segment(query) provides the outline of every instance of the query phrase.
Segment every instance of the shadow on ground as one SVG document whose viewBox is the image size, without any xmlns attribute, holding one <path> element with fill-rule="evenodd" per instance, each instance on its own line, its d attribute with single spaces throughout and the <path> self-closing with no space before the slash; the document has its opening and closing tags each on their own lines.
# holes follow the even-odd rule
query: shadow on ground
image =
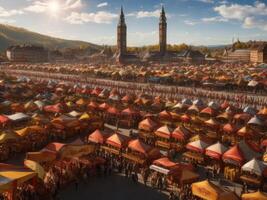
<svg viewBox="0 0 267 200">
<path fill-rule="evenodd" d="M 94 200 L 166 200 L 168 199 L 167 195 L 163 194 L 156 190 L 139 183 L 133 183 L 131 180 L 121 176 L 114 175 L 109 177 L 95 178 L 91 179 L 88 183 L 80 183 L 78 187 L 78 191 L 76 191 L 74 183 L 65 188 L 60 192 L 60 199 L 63 200 L 89 200 L 87 199 Z"/>
</svg>

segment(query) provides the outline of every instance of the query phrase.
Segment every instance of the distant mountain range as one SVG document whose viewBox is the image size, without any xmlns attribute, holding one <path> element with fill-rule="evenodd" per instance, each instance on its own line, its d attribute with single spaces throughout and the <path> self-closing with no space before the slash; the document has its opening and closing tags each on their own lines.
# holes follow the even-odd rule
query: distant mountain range
<svg viewBox="0 0 267 200">
<path fill-rule="evenodd" d="M 31 44 L 40 45 L 50 49 L 54 49 L 73 48 L 85 47 L 88 49 L 99 49 L 102 47 L 101 46 L 87 42 L 82 41 L 68 40 L 52 37 L 37 33 L 27 30 L 23 28 L 20 28 L 8 25 L 0 24 L 0 52 L 2 52 L 6 50 L 10 45 L 27 44 Z"/>
</svg>

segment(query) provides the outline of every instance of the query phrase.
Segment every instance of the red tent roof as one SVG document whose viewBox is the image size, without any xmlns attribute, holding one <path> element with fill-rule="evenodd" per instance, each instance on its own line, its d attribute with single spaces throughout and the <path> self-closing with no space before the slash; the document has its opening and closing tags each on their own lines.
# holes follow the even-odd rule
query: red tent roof
<svg viewBox="0 0 267 200">
<path fill-rule="evenodd" d="M 95 143 L 103 144 L 105 141 L 107 137 L 107 135 L 106 135 L 98 129 L 96 130 L 91 134 L 89 135 L 88 140 Z"/>
<path fill-rule="evenodd" d="M 130 141 L 128 145 L 128 149 L 129 148 L 140 153 L 144 154 L 148 154 L 149 152 L 152 148 L 148 145 L 142 142 L 138 139 L 136 139 L 131 141 Z"/>
<path fill-rule="evenodd" d="M 139 111 L 137 111 L 131 108 L 127 108 L 125 109 L 121 112 L 121 113 L 125 115 L 139 115 L 140 114 Z"/>
<path fill-rule="evenodd" d="M 152 131 L 157 127 L 157 123 L 153 121 L 149 118 L 147 118 L 145 119 L 139 123 L 138 128 L 141 129 L 149 131 Z"/>
<path fill-rule="evenodd" d="M 118 115 L 120 112 L 117 108 L 113 107 L 111 107 L 107 109 L 107 112 L 111 114 Z"/>
<path fill-rule="evenodd" d="M 129 138 L 123 135 L 116 133 L 111 136 L 107 138 L 106 143 L 111 145 L 112 146 L 119 148 L 121 148 L 127 145 L 127 144 L 129 140 Z"/>
<path fill-rule="evenodd" d="M 110 106 L 106 103 L 103 103 L 99 105 L 99 109 L 103 110 L 107 110 Z"/>
<path fill-rule="evenodd" d="M 7 123 L 9 120 L 9 118 L 3 115 L 0 115 L 0 123 L 3 124 Z"/>
<path fill-rule="evenodd" d="M 228 123 L 223 126 L 223 131 L 227 132 L 228 133 L 232 133 L 236 132 L 237 129 L 234 124 L 232 124 Z"/>
<path fill-rule="evenodd" d="M 165 110 L 159 113 L 159 117 L 163 119 L 170 120 L 172 119 L 172 115 L 167 111 Z"/>
<path fill-rule="evenodd" d="M 203 114 L 207 114 L 212 116 L 212 114 L 213 116 L 215 112 L 211 107 L 207 107 L 205 108 L 199 113 Z"/>
<path fill-rule="evenodd" d="M 236 145 L 234 146 L 224 153 L 222 157 L 224 161 L 230 160 L 231 161 L 229 162 L 234 161 L 234 163 L 239 163 L 237 164 L 242 165 L 244 163 L 245 159 L 243 153 L 239 147 L 240 146 Z"/>
<path fill-rule="evenodd" d="M 155 131 L 155 135 L 165 138 L 170 138 L 171 136 L 172 130 L 166 125 L 163 126 L 159 128 Z"/>
<path fill-rule="evenodd" d="M 54 142 L 56 143 L 49 143 L 46 147 L 41 150 L 43 151 L 47 151 L 58 152 L 62 149 L 61 148 L 65 146 L 67 144 L 62 143 L 58 143 Z"/>
<path fill-rule="evenodd" d="M 62 112 L 62 106 L 59 102 L 58 104 L 52 105 L 50 105 L 44 106 L 44 111 L 54 113 L 58 113 Z"/>
<path fill-rule="evenodd" d="M 99 106 L 96 102 L 92 101 L 88 104 L 88 107 L 95 109 L 99 107 L 97 106 Z"/>
<path fill-rule="evenodd" d="M 176 166 L 178 164 L 171 161 L 166 157 L 164 157 L 159 159 L 158 159 L 154 161 L 153 160 L 153 164 L 161 166 L 165 168 L 169 169 Z"/>
<path fill-rule="evenodd" d="M 186 114 L 185 114 L 181 116 L 181 120 L 184 122 L 188 122 L 192 119 Z"/>
<path fill-rule="evenodd" d="M 182 126 L 178 126 L 174 131 L 173 130 L 172 137 L 177 139 L 180 140 L 184 141 L 185 140 L 189 139 L 189 138 L 191 134 L 189 130 Z"/>
</svg>

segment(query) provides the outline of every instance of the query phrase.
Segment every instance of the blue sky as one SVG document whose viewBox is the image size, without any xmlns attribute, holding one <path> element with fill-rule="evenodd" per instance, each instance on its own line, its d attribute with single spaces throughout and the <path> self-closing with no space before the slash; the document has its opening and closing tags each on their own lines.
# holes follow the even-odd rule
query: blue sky
<svg viewBox="0 0 267 200">
<path fill-rule="evenodd" d="M 128 46 L 138 46 L 154 44 L 158 43 L 158 21 L 161 4 L 165 6 L 168 22 L 168 43 L 175 44 L 185 43 L 195 45 L 206 45 L 229 44 L 234 37 L 244 41 L 251 40 L 267 40 L 267 1 L 235 0 L 0 0 L 0 23 L 5 23 L 26 28 L 30 30 L 45 34 L 62 38 L 82 40 L 99 44 L 116 44 L 116 28 L 120 6 L 123 5 L 125 14 L 128 31 Z"/>
</svg>

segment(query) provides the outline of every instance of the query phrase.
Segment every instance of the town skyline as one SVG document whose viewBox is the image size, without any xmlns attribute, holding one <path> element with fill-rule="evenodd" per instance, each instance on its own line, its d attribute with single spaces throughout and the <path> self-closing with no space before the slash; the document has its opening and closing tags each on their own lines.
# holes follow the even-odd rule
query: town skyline
<svg viewBox="0 0 267 200">
<path fill-rule="evenodd" d="M 204 46 L 231 44 L 233 38 L 238 38 L 243 41 L 254 40 L 267 40 L 267 25 L 264 20 L 267 15 L 267 5 L 262 1 L 223 1 L 203 0 L 159 1 L 157 0 L 152 3 L 147 0 L 143 1 L 137 5 L 127 0 L 123 1 L 71 0 L 44 0 L 40 1 L 30 0 L 25 1 L 19 0 L 11 2 L 6 2 L 0 0 L 0 14 L 1 18 L 0 23 L 6 23 L 11 25 L 20 27 L 43 34 L 66 39 L 87 41 L 101 45 L 116 45 L 116 27 L 121 4 L 124 9 L 126 21 L 128 28 L 128 46 L 140 46 L 153 45 L 158 43 L 158 22 L 161 6 L 164 5 L 169 26 L 167 36 L 168 40 L 168 44 L 178 44 L 185 43 L 191 45 L 206 45 Z"/>
</svg>

